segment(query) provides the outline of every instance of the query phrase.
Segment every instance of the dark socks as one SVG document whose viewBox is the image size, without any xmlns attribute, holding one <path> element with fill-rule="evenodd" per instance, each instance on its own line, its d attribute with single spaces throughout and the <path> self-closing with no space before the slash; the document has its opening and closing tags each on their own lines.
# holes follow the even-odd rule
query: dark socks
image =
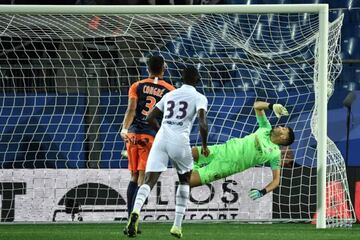
<svg viewBox="0 0 360 240">
<path fill-rule="evenodd" d="M 127 203 L 128 217 L 129 217 L 131 213 L 133 208 L 134 200 L 135 200 L 138 188 L 137 182 L 130 181 L 127 190 Z"/>
</svg>

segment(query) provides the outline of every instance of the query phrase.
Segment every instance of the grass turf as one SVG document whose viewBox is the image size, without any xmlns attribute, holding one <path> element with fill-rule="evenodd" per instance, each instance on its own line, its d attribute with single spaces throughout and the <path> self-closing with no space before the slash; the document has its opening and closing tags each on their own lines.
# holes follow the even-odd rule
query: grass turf
<svg viewBox="0 0 360 240">
<path fill-rule="evenodd" d="M 309 239 L 324 240 L 360 240 L 360 225 L 354 225 L 349 229 L 327 229 L 317 230 L 314 225 L 306 224 L 251 224 L 215 223 L 213 224 L 184 224 L 183 228 L 184 240 L 243 240 L 247 239 L 256 240 L 272 239 L 279 240 L 305 240 Z M 3 240 L 80 240 L 96 240 L 129 239 L 122 234 L 122 230 L 126 224 L 20 224 L 0 224 L 0 239 Z M 169 235 L 171 224 L 151 224 L 147 223 L 141 225 L 142 234 L 137 236 L 137 239 L 142 240 L 176 239 Z"/>
</svg>

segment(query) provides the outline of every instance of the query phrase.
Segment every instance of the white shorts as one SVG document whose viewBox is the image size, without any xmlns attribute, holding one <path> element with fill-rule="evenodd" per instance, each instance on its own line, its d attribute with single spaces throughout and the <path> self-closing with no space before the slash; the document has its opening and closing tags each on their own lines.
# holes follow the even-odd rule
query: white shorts
<svg viewBox="0 0 360 240">
<path fill-rule="evenodd" d="M 149 155 L 146 166 L 145 172 L 163 172 L 167 170 L 169 159 L 173 166 L 179 174 L 183 174 L 192 170 L 193 166 L 193 159 L 190 144 L 182 145 L 171 143 L 167 141 L 160 140 L 159 138 L 155 138 L 151 149 Z"/>
</svg>

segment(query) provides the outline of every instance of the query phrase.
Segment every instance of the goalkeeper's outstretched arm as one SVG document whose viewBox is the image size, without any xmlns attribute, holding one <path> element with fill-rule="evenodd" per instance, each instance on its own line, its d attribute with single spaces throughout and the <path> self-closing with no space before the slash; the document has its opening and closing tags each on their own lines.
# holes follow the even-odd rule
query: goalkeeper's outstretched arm
<svg viewBox="0 0 360 240">
<path fill-rule="evenodd" d="M 280 183 L 280 169 L 277 169 L 272 171 L 273 179 L 265 188 L 266 189 L 266 193 L 268 193 L 272 191 L 278 187 Z"/>
<path fill-rule="evenodd" d="M 274 104 L 266 102 L 260 101 L 256 101 L 254 104 L 254 106 L 255 112 L 257 116 L 263 116 L 265 115 L 265 111 L 263 110 L 271 109 L 274 111 L 275 115 L 279 118 L 282 116 L 287 116 L 289 115 L 287 109 L 283 106 L 280 104 Z"/>
<path fill-rule="evenodd" d="M 265 102 L 261 101 L 255 101 L 253 106 L 255 110 L 256 115 L 259 116 L 263 116 L 265 115 L 265 111 L 263 111 L 269 109 L 269 107 L 270 103 Z"/>
<path fill-rule="evenodd" d="M 255 189 L 251 189 L 249 193 L 249 197 L 254 200 L 255 200 L 262 197 L 268 193 L 272 191 L 278 187 L 280 183 L 280 169 L 276 170 L 274 170 L 272 171 L 273 175 L 273 179 L 265 188 L 261 190 Z"/>
</svg>

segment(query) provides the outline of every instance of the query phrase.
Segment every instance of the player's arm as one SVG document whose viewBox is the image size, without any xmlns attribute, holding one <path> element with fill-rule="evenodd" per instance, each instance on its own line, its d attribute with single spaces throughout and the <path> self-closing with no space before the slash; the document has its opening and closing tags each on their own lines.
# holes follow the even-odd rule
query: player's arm
<svg viewBox="0 0 360 240">
<path fill-rule="evenodd" d="M 121 133 L 120 134 L 123 140 L 126 141 L 128 140 L 128 135 L 127 137 L 128 130 L 134 119 L 136 112 L 137 102 L 137 98 L 129 98 L 128 105 L 123 122 L 122 127 Z"/>
<path fill-rule="evenodd" d="M 199 109 L 198 112 L 198 118 L 200 129 L 200 133 L 202 141 L 202 154 L 207 157 L 209 154 L 209 150 L 207 146 L 208 130 L 207 115 L 205 109 Z"/>
<path fill-rule="evenodd" d="M 146 120 L 152 128 L 156 131 L 158 131 L 160 129 L 160 125 L 157 119 L 162 115 L 162 111 L 156 106 L 150 110 L 150 111 L 146 119 Z"/>
<path fill-rule="evenodd" d="M 196 100 L 196 109 L 198 117 L 200 129 L 200 133 L 202 140 L 202 147 L 201 152 L 206 158 L 210 153 L 210 152 L 207 145 L 208 132 L 207 115 L 206 111 L 207 111 L 208 102 L 207 98 L 203 95 L 200 95 Z"/>
<path fill-rule="evenodd" d="M 157 119 L 159 119 L 162 115 L 163 113 L 166 100 L 165 100 L 167 95 L 165 94 L 157 104 L 152 108 L 147 116 L 146 120 L 153 129 L 157 132 L 160 128 L 160 124 Z"/>
<path fill-rule="evenodd" d="M 254 103 L 254 107 L 256 115 L 260 117 L 265 116 L 265 110 L 270 109 L 272 109 L 277 117 L 279 118 L 282 116 L 287 116 L 289 115 L 287 109 L 283 106 L 280 104 L 274 104 L 266 102 L 261 101 L 257 101 Z"/>
<path fill-rule="evenodd" d="M 122 129 L 120 133 L 121 136 L 124 141 L 128 141 L 129 139 L 127 135 L 128 131 L 128 129 L 131 125 L 134 119 L 136 114 L 137 103 L 138 99 L 137 92 L 138 81 L 130 86 L 128 95 L 129 97 L 127 110 L 126 110 L 123 122 Z"/>
<path fill-rule="evenodd" d="M 276 169 L 278 170 L 272 170 L 273 180 L 265 187 L 266 193 L 268 193 L 272 191 L 278 187 L 280 183 L 280 169 Z"/>
<path fill-rule="evenodd" d="M 265 116 L 265 111 L 263 111 L 269 109 L 269 106 L 270 104 L 266 102 L 260 101 L 255 101 L 254 106 L 253 106 L 255 110 L 256 115 L 259 116 Z"/>
<path fill-rule="evenodd" d="M 251 189 L 249 193 L 249 197 L 254 200 L 255 200 L 262 197 L 268 193 L 272 191 L 278 187 L 280 183 L 280 169 L 277 169 L 272 171 L 273 179 L 265 188 L 261 190 L 255 189 Z"/>
</svg>

